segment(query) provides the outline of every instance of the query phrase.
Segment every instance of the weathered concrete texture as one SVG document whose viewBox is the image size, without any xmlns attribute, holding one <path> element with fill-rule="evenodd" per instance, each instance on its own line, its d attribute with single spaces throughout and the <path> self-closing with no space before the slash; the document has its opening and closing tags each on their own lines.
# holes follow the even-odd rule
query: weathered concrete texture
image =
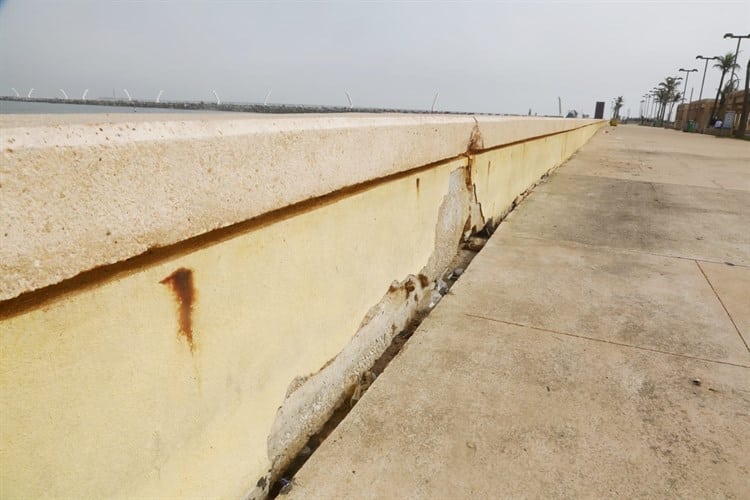
<svg viewBox="0 0 750 500">
<path fill-rule="evenodd" d="M 705 262 L 700 262 L 700 267 L 733 322 L 746 345 L 750 345 L 750 268 Z"/>
<path fill-rule="evenodd" d="M 164 115 L 135 116 L 125 115 L 28 118 L 11 115 L 0 116 L 0 266 L 0 301 L 62 281 L 84 271 L 142 254 L 151 248 L 166 246 L 339 190 L 459 156 L 471 149 L 483 149 L 594 124 L 594 120 L 418 115 L 353 115 L 265 116 L 236 114 Z"/>
<path fill-rule="evenodd" d="M 0 302 L 0 415 L 0 489 L 14 497 L 181 497 L 262 498 L 282 470 L 326 420 L 414 314 L 430 302 L 434 284 L 455 255 L 462 237 L 508 209 L 514 198 L 563 161 L 599 129 L 602 123 L 555 120 L 490 120 L 486 127 L 468 117 L 265 117 L 261 119 L 191 116 L 183 121 L 147 120 L 92 124 L 77 118 L 36 128 L 6 129 L 9 145 L 3 156 L 0 207 L 5 215 L 0 252 L 0 273 L 9 293 L 67 277 L 92 265 L 116 261 L 156 244 L 183 243 L 14 301 Z M 335 195 L 252 221 L 247 218 L 334 190 Z M 526 138 L 512 160 L 485 147 Z M 179 239 L 236 221 L 242 224 L 186 243 Z M 591 126 L 540 138 L 534 137 L 587 123 Z"/>
<path fill-rule="evenodd" d="M 655 135 L 639 134 L 637 138 L 615 133 L 591 145 L 585 152 L 588 162 L 572 162 L 565 170 L 566 174 L 582 174 L 592 176 L 699 187 L 720 188 L 750 191 L 750 167 L 746 142 L 692 135 L 687 139 L 678 135 L 670 137 L 663 136 L 660 131 Z M 720 155 L 715 154 L 718 148 L 722 151 Z"/>
<path fill-rule="evenodd" d="M 732 322 L 695 262 L 687 259 L 677 259 L 632 252 L 616 251 L 602 252 L 599 248 L 565 242 L 513 237 L 513 227 L 510 222 L 507 227 L 488 243 L 482 262 L 496 269 L 493 273 L 505 286 L 490 286 L 485 276 L 468 273 L 454 289 L 472 297 L 466 306 L 467 314 L 490 317 L 541 329 L 575 333 L 579 335 L 690 356 L 746 364 L 750 360 Z M 519 212 L 519 216 L 533 217 L 533 206 Z M 554 190 L 558 182 L 549 184 Z"/>
<path fill-rule="evenodd" d="M 570 175 L 566 172 L 552 185 L 541 186 L 528 201 L 535 210 L 519 213 L 511 222 L 515 235 L 579 242 L 592 245 L 711 261 L 750 265 L 750 224 L 746 207 L 750 198 L 750 192 L 737 190 L 660 184 L 654 182 L 630 181 L 603 177 Z"/>
<path fill-rule="evenodd" d="M 514 211 L 444 299 L 342 423 L 298 473 L 289 497 L 302 499 L 355 498 L 639 497 L 746 498 L 750 485 L 750 352 L 747 347 L 750 192 L 707 185 L 706 178 L 732 188 L 741 178 L 740 158 L 750 158 L 750 145 L 662 130 L 625 126 L 600 134 Z M 683 146 L 689 151 L 697 143 L 714 165 L 723 165 L 710 172 L 680 176 L 679 165 L 691 165 L 691 156 L 678 154 Z M 601 167 L 610 147 L 623 163 L 639 157 L 650 177 L 635 180 L 612 165 Z"/>
</svg>

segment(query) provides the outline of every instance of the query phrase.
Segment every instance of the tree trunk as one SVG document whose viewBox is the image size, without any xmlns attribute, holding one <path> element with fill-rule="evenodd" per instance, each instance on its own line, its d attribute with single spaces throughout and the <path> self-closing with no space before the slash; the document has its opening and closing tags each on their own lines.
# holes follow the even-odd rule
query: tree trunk
<svg viewBox="0 0 750 500">
<path fill-rule="evenodd" d="M 750 111 L 750 58 L 747 65 L 743 103 L 739 126 L 736 132 L 736 136 L 740 138 L 744 138 L 747 128 L 748 114 Z"/>
<path fill-rule="evenodd" d="M 723 81 L 726 73 L 725 69 L 722 73 L 719 86 L 717 92 L 716 96 L 709 119 L 711 125 L 713 125 L 713 120 L 715 116 L 717 110 L 717 106 L 722 89 L 723 85 Z"/>
</svg>

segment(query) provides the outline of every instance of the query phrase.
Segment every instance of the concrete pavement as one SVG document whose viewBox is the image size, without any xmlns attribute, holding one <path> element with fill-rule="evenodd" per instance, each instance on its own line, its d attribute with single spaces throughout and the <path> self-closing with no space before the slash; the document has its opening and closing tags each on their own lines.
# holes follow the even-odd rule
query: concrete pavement
<svg viewBox="0 0 750 500">
<path fill-rule="evenodd" d="M 299 471 L 287 496 L 296 499 L 367 498 L 649 497 L 748 498 L 750 490 L 750 236 L 750 143 L 634 126 L 623 126 L 602 132 L 536 190 L 502 224 L 465 273 L 346 418 Z"/>
</svg>

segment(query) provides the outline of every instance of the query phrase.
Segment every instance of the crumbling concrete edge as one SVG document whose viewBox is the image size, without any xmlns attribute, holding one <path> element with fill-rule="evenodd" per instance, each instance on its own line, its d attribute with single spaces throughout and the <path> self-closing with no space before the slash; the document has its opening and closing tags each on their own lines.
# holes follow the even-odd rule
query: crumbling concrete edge
<svg viewBox="0 0 750 500">
<path fill-rule="evenodd" d="M 426 313 L 439 301 L 441 280 L 464 240 L 485 225 L 471 179 L 473 156 L 468 152 L 466 165 L 452 171 L 449 177 L 449 185 L 438 211 L 434 248 L 428 260 L 420 271 L 392 284 L 379 302 L 369 310 L 350 342 L 317 373 L 296 378 L 291 382 L 284 401 L 278 410 L 267 441 L 270 466 L 267 475 L 259 479 L 248 498 L 254 500 L 266 498 L 271 487 L 294 458 L 305 446 L 309 438 L 323 427 L 338 407 L 350 399 L 362 377 L 384 353 L 395 337 L 415 318 Z M 475 144 L 477 140 L 473 132 L 470 144 Z"/>
<path fill-rule="evenodd" d="M 420 271 L 392 284 L 381 300 L 369 310 L 352 339 L 339 354 L 323 366 L 318 373 L 296 378 L 291 382 L 284 401 L 278 410 L 267 441 L 269 465 L 268 474 L 259 479 L 248 498 L 252 500 L 261 500 L 268 496 L 269 490 L 300 451 L 306 446 L 308 439 L 319 431 L 331 417 L 337 408 L 351 399 L 363 377 L 391 344 L 394 338 L 416 317 L 425 315 L 441 298 L 439 291 L 444 284 L 442 278 L 449 271 L 448 267 L 464 242 L 481 231 L 490 236 L 502 221 L 540 184 L 569 158 L 551 166 L 495 217 L 485 217 L 473 180 L 476 154 L 481 154 L 484 148 L 478 122 L 470 136 L 465 155 L 466 165 L 451 172 L 448 190 L 440 206 L 435 231 L 435 245 L 428 261 Z"/>
</svg>

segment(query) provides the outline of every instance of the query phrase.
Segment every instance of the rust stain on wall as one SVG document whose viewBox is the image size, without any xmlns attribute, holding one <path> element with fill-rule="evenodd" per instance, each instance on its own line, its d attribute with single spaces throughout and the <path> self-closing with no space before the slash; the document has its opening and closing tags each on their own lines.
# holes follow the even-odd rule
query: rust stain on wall
<svg viewBox="0 0 750 500">
<path fill-rule="evenodd" d="M 178 322 L 180 335 L 184 336 L 189 346 L 191 353 L 195 350 L 192 327 L 192 311 L 195 298 L 195 292 L 193 280 L 193 273 L 191 269 L 181 267 L 165 278 L 159 283 L 167 285 L 171 288 L 175 296 L 179 310 L 179 315 Z"/>
<path fill-rule="evenodd" d="M 478 152 L 484 149 L 484 142 L 482 134 L 479 125 L 478 121 L 474 117 L 475 124 L 472 130 L 467 147 L 467 153 L 473 153 Z"/>
</svg>

